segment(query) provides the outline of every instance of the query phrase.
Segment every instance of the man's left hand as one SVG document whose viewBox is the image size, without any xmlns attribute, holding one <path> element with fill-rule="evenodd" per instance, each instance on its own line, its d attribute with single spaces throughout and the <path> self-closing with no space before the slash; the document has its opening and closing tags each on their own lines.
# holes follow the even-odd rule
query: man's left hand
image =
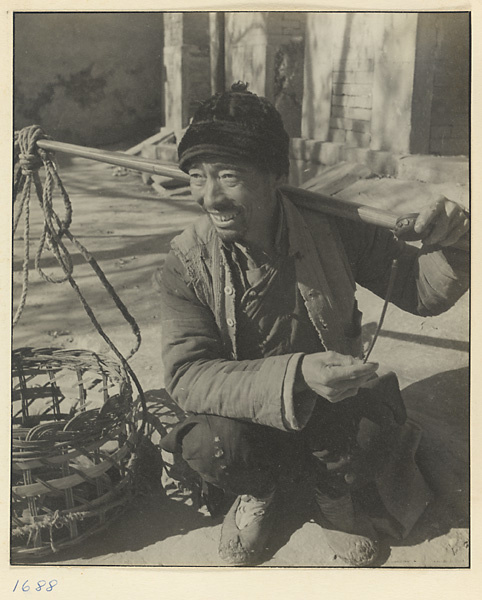
<svg viewBox="0 0 482 600">
<path fill-rule="evenodd" d="M 415 232 L 419 234 L 424 245 L 432 245 L 449 246 L 455 243 L 469 230 L 470 222 L 469 218 L 461 206 L 441 195 L 433 204 L 422 210 L 416 220 L 414 227 Z"/>
</svg>

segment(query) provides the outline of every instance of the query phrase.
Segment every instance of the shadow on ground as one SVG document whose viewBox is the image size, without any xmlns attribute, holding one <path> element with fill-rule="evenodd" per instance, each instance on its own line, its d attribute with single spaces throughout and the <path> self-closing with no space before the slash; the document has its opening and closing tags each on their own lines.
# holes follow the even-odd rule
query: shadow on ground
<svg viewBox="0 0 482 600">
<path fill-rule="evenodd" d="M 439 373 L 407 387 L 403 393 L 409 416 L 421 425 L 424 433 L 420 446 L 418 460 L 420 468 L 436 496 L 436 503 L 447 508 L 447 518 L 452 521 L 446 526 L 459 527 L 468 527 L 469 519 L 469 369 L 466 367 Z"/>
<path fill-rule="evenodd" d="M 466 341 L 450 339 L 439 337 L 382 329 L 379 333 L 379 338 L 388 338 L 404 342 L 410 342 L 436 348 L 459 351 L 469 353 L 470 348 L 470 344 Z M 377 328 L 377 323 L 370 322 L 363 325 L 362 330 L 362 335 L 364 342 L 369 342 L 373 337 Z"/>
<path fill-rule="evenodd" d="M 459 537 L 453 530 L 468 528 L 470 523 L 469 504 L 469 368 L 461 368 L 440 373 L 413 384 L 402 390 L 409 417 L 422 426 L 423 434 L 417 455 L 418 465 L 434 494 L 434 498 L 410 534 L 404 540 L 386 539 L 382 544 L 384 553 L 390 553 L 390 548 L 419 546 L 425 542 L 449 534 L 449 545 L 454 555 L 460 550 L 467 551 L 468 536 Z"/>
</svg>

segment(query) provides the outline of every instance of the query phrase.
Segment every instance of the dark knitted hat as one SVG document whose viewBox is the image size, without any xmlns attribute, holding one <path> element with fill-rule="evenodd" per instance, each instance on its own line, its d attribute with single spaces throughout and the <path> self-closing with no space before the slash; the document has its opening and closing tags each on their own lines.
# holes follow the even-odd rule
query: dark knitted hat
<svg viewBox="0 0 482 600">
<path fill-rule="evenodd" d="M 191 123 L 181 141 L 178 148 L 179 166 L 186 173 L 194 158 L 204 155 L 219 155 L 245 159 L 265 170 L 280 175 L 289 174 L 289 137 L 284 128 L 280 114 L 267 99 L 247 91 L 247 84 L 239 82 L 231 86 L 231 91 L 216 94 L 202 103 L 196 111 Z"/>
</svg>

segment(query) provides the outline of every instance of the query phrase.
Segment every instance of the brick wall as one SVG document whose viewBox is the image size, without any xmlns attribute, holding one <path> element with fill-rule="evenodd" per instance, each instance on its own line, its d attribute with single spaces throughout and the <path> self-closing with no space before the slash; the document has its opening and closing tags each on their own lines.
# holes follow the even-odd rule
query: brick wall
<svg viewBox="0 0 482 600">
<path fill-rule="evenodd" d="M 358 147 L 369 147 L 371 139 L 372 99 L 378 30 L 372 26 L 374 18 L 362 13 L 353 14 L 330 15 L 335 32 L 331 42 L 333 47 L 331 55 L 332 62 L 330 114 L 329 127 L 327 141 Z"/>
<path fill-rule="evenodd" d="M 328 141 L 339 143 L 347 143 L 352 146 L 363 147 L 369 147 L 371 138 L 370 134 L 372 110 L 372 94 L 374 62 L 371 58 L 363 61 L 347 61 L 342 68 L 335 64 L 332 76 L 331 114 Z"/>
</svg>

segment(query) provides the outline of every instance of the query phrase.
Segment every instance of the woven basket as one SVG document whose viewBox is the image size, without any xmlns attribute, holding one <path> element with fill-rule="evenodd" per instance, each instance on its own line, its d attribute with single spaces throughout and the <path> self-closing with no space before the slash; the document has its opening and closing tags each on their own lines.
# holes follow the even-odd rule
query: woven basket
<svg viewBox="0 0 482 600">
<path fill-rule="evenodd" d="M 140 408 L 133 398 L 129 377 L 121 365 L 104 356 L 83 350 L 43 349 L 22 348 L 14 351 L 12 365 L 12 535 L 11 550 L 12 558 L 45 555 L 73 545 L 102 529 L 120 514 L 133 495 L 134 480 L 132 470 L 139 434 Z"/>
</svg>

